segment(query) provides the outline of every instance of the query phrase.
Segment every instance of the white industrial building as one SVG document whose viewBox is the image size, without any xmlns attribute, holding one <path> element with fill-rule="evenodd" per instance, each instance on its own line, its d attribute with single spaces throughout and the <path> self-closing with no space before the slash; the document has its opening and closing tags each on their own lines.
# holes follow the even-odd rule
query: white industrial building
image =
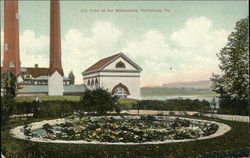
<svg viewBox="0 0 250 158">
<path fill-rule="evenodd" d="M 90 88 L 102 87 L 106 89 L 114 95 L 116 95 L 120 97 L 121 98 L 128 98 L 139 99 L 141 98 L 140 91 L 140 73 L 143 69 L 135 63 L 122 53 L 120 53 L 109 57 L 101 59 L 98 62 L 91 66 L 83 72 L 82 73 L 83 77 L 83 81 L 86 86 Z"/>
</svg>

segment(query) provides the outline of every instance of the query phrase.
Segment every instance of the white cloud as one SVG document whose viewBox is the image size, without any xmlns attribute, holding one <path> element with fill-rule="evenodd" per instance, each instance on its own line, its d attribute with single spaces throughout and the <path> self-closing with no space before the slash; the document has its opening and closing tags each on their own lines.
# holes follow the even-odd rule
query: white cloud
<svg viewBox="0 0 250 158">
<path fill-rule="evenodd" d="M 123 33 L 111 23 L 107 21 L 98 21 L 93 25 L 90 36 L 87 36 L 78 30 L 74 29 L 70 29 L 62 40 L 63 63 L 64 72 L 67 77 L 68 74 L 72 69 L 76 77 L 76 83 L 82 83 L 82 77 L 81 72 L 82 72 L 100 59 L 120 52 L 116 50 L 116 46 L 123 35 Z"/>
<path fill-rule="evenodd" d="M 113 47 L 119 42 L 119 40 L 123 34 L 120 30 L 113 26 L 113 24 L 107 21 L 97 21 L 92 27 L 90 36 L 83 35 L 83 33 L 78 30 L 74 29 L 70 29 L 65 35 L 62 39 L 62 63 L 65 75 L 66 77 L 72 69 L 76 77 L 76 82 L 80 84 L 82 81 L 82 77 L 81 72 L 90 66 L 94 63 L 101 58 L 109 56 L 120 52 Z M 49 67 L 49 36 L 38 35 L 32 30 L 25 30 L 20 36 L 20 50 L 21 66 L 33 67 L 35 63 L 39 64 L 39 67 Z M 1 29 L 1 37 L 3 40 L 3 32 Z M 1 42 L 1 49 L 3 45 Z"/>
<path fill-rule="evenodd" d="M 20 39 L 20 50 L 21 66 L 23 67 L 30 66 L 30 67 L 35 65 L 33 64 L 37 64 L 42 67 L 48 67 L 49 65 L 49 37 L 41 35 L 41 36 L 36 35 L 34 31 L 32 30 L 26 30 L 21 34 Z"/>
<path fill-rule="evenodd" d="M 195 18 L 191 19 L 188 19 L 183 27 L 178 30 L 174 31 L 171 36 L 171 40 L 172 40 L 178 44 L 183 50 L 187 50 L 184 53 L 188 50 L 189 51 L 191 51 L 193 55 L 207 55 L 216 54 L 212 51 L 217 50 L 222 48 L 220 47 L 226 44 L 227 38 L 228 32 L 224 30 L 216 30 L 214 29 L 211 21 L 207 18 L 203 16 Z"/>
<path fill-rule="evenodd" d="M 184 25 L 170 34 L 170 40 L 167 35 L 164 35 L 158 31 L 149 31 L 143 36 L 142 40 L 129 42 L 127 46 L 124 50 L 130 56 L 140 65 L 141 65 L 144 70 L 142 74 L 142 86 L 155 85 L 159 85 L 165 83 L 181 81 L 186 81 L 205 80 L 211 77 L 212 72 L 218 72 L 218 62 L 216 54 L 220 51 L 221 48 L 225 46 L 229 32 L 225 30 L 215 30 L 212 23 L 207 17 L 198 17 L 196 18 L 188 19 Z M 175 48 L 169 46 L 170 43 L 176 46 Z M 172 70 L 169 68 L 172 67 Z"/>
<path fill-rule="evenodd" d="M 65 75 L 67 76 L 72 69 L 76 77 L 76 83 L 82 83 L 82 77 L 81 72 L 102 58 L 112 55 L 121 51 L 143 68 L 141 80 L 142 86 L 155 85 L 160 85 L 165 83 L 181 81 L 190 81 L 207 79 L 211 76 L 212 72 L 218 72 L 218 61 L 216 55 L 226 43 L 229 32 L 222 29 L 216 29 L 213 25 L 212 21 L 205 17 L 197 17 L 186 20 L 186 23 L 178 28 L 169 35 L 164 34 L 158 30 L 152 29 L 141 35 L 135 35 L 137 40 L 131 40 L 133 37 L 127 38 L 127 43 L 120 43 L 120 41 L 124 42 L 124 33 L 113 24 L 107 21 L 96 21 L 87 36 L 77 29 L 69 29 L 67 33 L 62 37 L 62 62 Z M 49 60 L 49 37 L 35 34 L 33 30 L 25 30 L 20 37 L 20 48 L 22 66 L 34 66 L 35 62 L 42 66 L 48 66 Z M 1 37 L 3 36 L 3 32 L 1 29 Z"/>
<path fill-rule="evenodd" d="M 26 30 L 21 34 L 20 35 L 19 39 L 20 43 L 20 55 L 21 65 L 22 67 L 33 66 L 37 63 L 39 66 L 48 67 L 49 59 L 48 57 L 49 53 L 49 38 L 45 36 L 37 36 L 34 32 L 33 30 Z M 1 66 L 2 64 L 2 63 L 4 55 L 3 51 L 4 33 L 2 29 L 1 32 L 1 58 Z"/>
<path fill-rule="evenodd" d="M 143 34 L 142 40 L 134 41 L 129 42 L 126 47 L 122 50 L 127 55 L 144 69 L 142 73 L 142 79 L 141 79 L 143 83 L 142 85 L 147 84 L 152 84 L 152 82 L 159 83 L 159 82 L 163 82 L 166 78 L 158 77 L 163 75 L 168 72 L 169 68 L 170 68 L 171 62 L 166 62 L 170 60 L 174 54 L 169 47 L 169 45 L 165 42 L 167 38 L 163 36 L 159 31 L 153 30 L 149 30 L 144 36 Z"/>
</svg>

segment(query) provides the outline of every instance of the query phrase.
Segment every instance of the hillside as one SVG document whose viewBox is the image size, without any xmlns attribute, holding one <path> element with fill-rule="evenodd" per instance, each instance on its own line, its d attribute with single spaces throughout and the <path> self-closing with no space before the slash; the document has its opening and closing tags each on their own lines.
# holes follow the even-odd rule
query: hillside
<svg viewBox="0 0 250 158">
<path fill-rule="evenodd" d="M 184 82 L 180 82 L 165 84 L 161 86 L 155 87 L 143 87 L 141 88 L 141 92 L 142 96 L 172 96 L 174 95 L 179 96 L 184 95 L 182 96 L 189 95 L 203 95 L 212 96 L 216 93 L 212 92 L 212 91 L 210 87 L 212 84 L 212 82 L 208 80 L 203 80 L 205 81 Z"/>
<path fill-rule="evenodd" d="M 212 84 L 213 83 L 209 80 L 201 80 L 203 81 L 199 81 L 185 82 L 179 82 L 164 84 L 160 87 L 164 87 L 179 88 L 189 88 L 204 89 L 209 89 Z"/>
</svg>

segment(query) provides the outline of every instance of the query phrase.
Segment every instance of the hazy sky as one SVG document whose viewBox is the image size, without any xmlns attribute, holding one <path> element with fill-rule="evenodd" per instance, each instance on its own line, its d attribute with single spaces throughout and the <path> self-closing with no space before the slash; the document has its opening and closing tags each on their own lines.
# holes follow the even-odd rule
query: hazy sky
<svg viewBox="0 0 250 158">
<path fill-rule="evenodd" d="M 62 43 L 62 62 L 64 71 L 66 76 L 72 69 L 76 77 L 76 83 L 82 83 L 82 79 L 81 72 L 96 62 L 100 59 L 117 53 L 122 52 L 143 68 L 141 75 L 141 86 L 159 85 L 172 82 L 189 81 L 208 80 L 211 76 L 212 72 L 219 73 L 218 62 L 216 54 L 227 43 L 227 37 L 234 29 L 235 23 L 239 20 L 248 16 L 248 1 L 176 1 L 145 1 L 147 2 L 138 1 L 134 2 L 128 1 L 117 2 L 113 1 L 61 1 L 61 21 Z M 20 44 L 21 66 L 33 66 L 36 62 L 41 67 L 48 67 L 49 63 L 49 23 L 50 5 L 49 1 L 19 1 Z M 1 1 L 1 49 L 3 43 L 3 1 Z M 139 12 L 116 12 L 116 9 L 136 10 Z M 163 12 L 142 12 L 141 9 L 149 9 L 160 10 Z M 90 9 L 100 9 L 100 12 L 90 12 Z M 108 9 L 113 9 L 113 12 L 107 12 Z M 4 52 L 1 50 L 1 57 Z M 106 12 L 101 12 L 104 8 Z"/>
</svg>

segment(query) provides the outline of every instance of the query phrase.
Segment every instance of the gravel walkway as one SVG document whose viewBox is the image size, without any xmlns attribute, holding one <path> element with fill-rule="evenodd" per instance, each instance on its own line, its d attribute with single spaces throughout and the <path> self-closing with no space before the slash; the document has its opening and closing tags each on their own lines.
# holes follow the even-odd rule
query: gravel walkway
<svg viewBox="0 0 250 158">
<path fill-rule="evenodd" d="M 174 113 L 176 115 L 190 115 L 199 114 L 199 112 L 193 111 L 164 111 L 148 110 L 140 110 L 139 113 L 139 115 L 170 115 L 170 113 Z M 232 115 L 215 114 L 201 114 L 204 116 L 208 117 L 217 118 L 225 120 L 235 121 L 242 122 L 249 122 L 249 118 L 248 116 Z M 124 110 L 120 112 L 122 113 L 135 114 L 137 115 L 138 114 L 138 110 Z"/>
<path fill-rule="evenodd" d="M 139 113 L 139 115 L 171 115 L 169 114 L 174 113 L 176 115 L 190 115 L 199 114 L 199 112 L 195 111 L 166 111 L 148 110 L 140 110 Z M 208 117 L 221 119 L 226 120 L 241 122 L 249 122 L 249 118 L 248 116 L 232 115 L 214 114 L 201 114 L 204 116 Z M 31 113 L 27 113 L 29 114 L 12 115 L 9 117 L 13 118 L 26 117 L 30 117 L 34 115 Z M 124 110 L 119 113 L 123 114 L 125 113 L 138 115 L 138 110 Z"/>
</svg>

